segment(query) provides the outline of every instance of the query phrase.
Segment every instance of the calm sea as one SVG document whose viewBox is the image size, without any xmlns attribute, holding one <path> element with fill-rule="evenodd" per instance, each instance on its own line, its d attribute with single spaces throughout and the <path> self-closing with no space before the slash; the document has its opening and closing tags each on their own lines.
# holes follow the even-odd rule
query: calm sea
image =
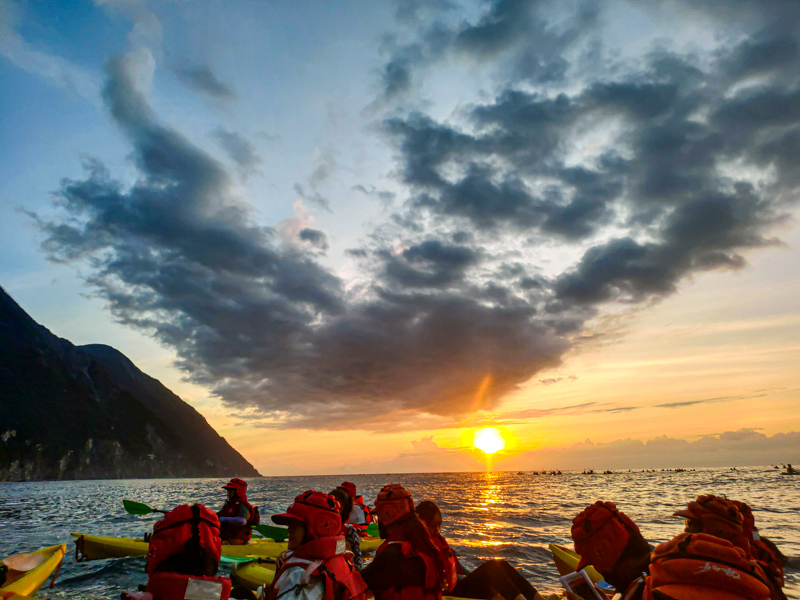
<svg viewBox="0 0 800 600">
<path fill-rule="evenodd" d="M 444 512 L 444 533 L 467 566 L 473 567 L 490 558 L 504 558 L 521 570 L 540 591 L 557 591 L 556 571 L 546 546 L 552 542 L 568 544 L 571 519 L 588 504 L 599 499 L 613 501 L 639 525 L 645 537 L 653 543 L 664 541 L 682 531 L 682 520 L 670 514 L 703 492 L 747 501 L 753 509 L 760 532 L 775 542 L 791 560 L 787 570 L 787 596 L 800 600 L 800 476 L 781 476 L 774 468 L 708 469 L 684 472 L 621 472 L 609 475 L 569 473 L 557 476 L 518 472 L 368 475 L 262 478 L 249 480 L 250 501 L 260 506 L 262 516 L 284 510 L 296 494 L 309 488 L 328 491 L 345 479 L 354 481 L 370 503 L 384 483 L 402 482 L 417 500 L 430 499 L 437 502 Z M 178 479 L 23 483 L 0 483 L 0 557 L 66 541 L 72 552 L 71 531 L 118 536 L 140 536 L 151 529 L 156 517 L 134 517 L 123 512 L 122 498 L 138 500 L 166 510 L 181 503 L 201 502 L 218 510 L 223 501 L 222 479 Z M 69 553 L 54 589 L 40 592 L 40 598 L 118 598 L 121 591 L 145 582 L 144 558 L 117 559 L 77 563 Z"/>
</svg>

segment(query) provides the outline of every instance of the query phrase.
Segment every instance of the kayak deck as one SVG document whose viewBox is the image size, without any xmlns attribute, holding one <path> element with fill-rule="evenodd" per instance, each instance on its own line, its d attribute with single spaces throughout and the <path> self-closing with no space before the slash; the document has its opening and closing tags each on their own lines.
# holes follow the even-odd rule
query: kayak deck
<svg viewBox="0 0 800 600">
<path fill-rule="evenodd" d="M 76 557 L 85 560 L 90 560 L 125 557 L 146 556 L 148 551 L 148 543 L 142 538 L 126 538 L 90 535 L 77 532 L 70 534 L 75 538 L 76 550 Z M 258 557 L 276 557 L 282 552 L 287 550 L 287 542 L 279 542 L 266 538 L 253 538 L 247 544 L 237 545 L 222 544 L 222 556 L 241 557 L 253 556 Z M 360 541 L 362 552 L 369 552 L 375 550 L 383 541 L 379 538 L 366 537 Z"/>
<path fill-rule="evenodd" d="M 40 549 L 32 553 L 44 557 L 45 560 L 33 568 L 23 572 L 17 572 L 9 569 L 6 582 L 0 589 L 0 598 L 10 597 L 14 594 L 22 596 L 29 596 L 37 592 L 44 584 L 54 571 L 60 568 L 63 558 L 66 552 L 66 544 L 61 544 Z"/>
</svg>

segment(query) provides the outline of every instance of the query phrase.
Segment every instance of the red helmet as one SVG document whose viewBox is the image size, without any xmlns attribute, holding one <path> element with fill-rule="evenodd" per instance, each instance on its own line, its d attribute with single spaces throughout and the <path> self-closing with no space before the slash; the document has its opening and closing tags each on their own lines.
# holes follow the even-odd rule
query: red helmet
<svg viewBox="0 0 800 600">
<path fill-rule="evenodd" d="M 575 551 L 582 556 L 578 568 L 579 570 L 590 564 L 601 573 L 607 573 L 611 572 L 625 549 L 630 538 L 634 533 L 639 534 L 639 529 L 631 519 L 617 509 L 615 503 L 597 501 L 585 509 L 574 518 L 571 530 Z"/>
<path fill-rule="evenodd" d="M 382 488 L 377 497 L 375 503 L 375 510 L 378 516 L 379 522 L 385 525 L 389 525 L 397 521 L 407 514 L 414 512 L 414 502 L 410 493 L 400 484 L 387 484 Z"/>
<path fill-rule="evenodd" d="M 757 529 L 755 526 L 754 516 L 751 508 L 747 503 L 740 501 L 734 500 L 730 502 L 739 510 L 742 515 L 743 519 L 742 525 L 746 536 L 749 539 L 758 539 Z"/>
<path fill-rule="evenodd" d="M 230 482 L 223 487 L 223 489 L 230 489 L 234 491 L 236 496 L 243 501 L 247 502 L 247 483 L 243 480 L 239 478 L 232 478 Z"/>
<path fill-rule="evenodd" d="M 356 498 L 357 494 L 356 485 L 353 483 L 348 481 L 344 481 L 339 487 L 343 488 L 352 498 Z"/>
<path fill-rule="evenodd" d="M 342 529 L 342 520 L 339 512 L 340 506 L 333 496 L 317 491 L 308 490 L 297 496 L 293 504 L 289 506 L 286 513 L 279 514 L 271 516 L 274 523 L 288 525 L 290 521 L 295 520 L 301 521 L 306 527 L 306 535 L 313 539 L 338 535 Z"/>
<path fill-rule="evenodd" d="M 749 553 L 749 542 L 745 533 L 744 518 L 742 514 L 735 504 L 728 499 L 712 495 L 701 495 L 694 501 L 689 502 L 687 508 L 674 512 L 674 516 L 681 516 L 698 521 L 702 532 L 727 540 L 738 546 Z"/>
</svg>

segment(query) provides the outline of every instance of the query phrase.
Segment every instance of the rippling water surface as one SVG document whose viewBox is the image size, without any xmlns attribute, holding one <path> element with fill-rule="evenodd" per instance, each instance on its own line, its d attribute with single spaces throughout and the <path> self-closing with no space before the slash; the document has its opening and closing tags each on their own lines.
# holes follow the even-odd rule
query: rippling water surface
<svg viewBox="0 0 800 600">
<path fill-rule="evenodd" d="M 465 563 L 472 568 L 489 558 L 504 558 L 516 566 L 542 591 L 557 591 L 556 571 L 547 548 L 550 542 L 569 544 L 570 520 L 589 503 L 599 499 L 613 501 L 637 523 L 650 543 L 662 542 L 682 531 L 682 520 L 670 515 L 700 493 L 713 493 L 748 502 L 753 509 L 759 531 L 777 544 L 790 559 L 786 580 L 788 597 L 800 600 L 800 477 L 781 476 L 776 470 L 764 467 L 733 470 L 722 469 L 681 472 L 622 472 L 609 475 L 567 473 L 557 476 L 518 472 L 328 476 L 249 479 L 249 501 L 261 507 L 262 518 L 285 509 L 297 493 L 309 489 L 328 491 L 345 479 L 354 481 L 370 504 L 383 484 L 401 482 L 411 491 L 416 501 L 427 499 L 436 501 L 444 512 L 444 533 Z M 135 517 L 123 512 L 122 498 L 138 500 L 165 510 L 182 503 L 202 502 L 218 510 L 223 500 L 222 479 L 182 479 L 19 483 L 0 483 L 0 557 L 66 541 L 72 552 L 71 531 L 133 538 L 151 530 L 157 516 Z M 69 553 L 55 588 L 39 592 L 41 598 L 118 598 L 121 590 L 134 588 L 145 581 L 143 557 L 76 563 Z"/>
</svg>

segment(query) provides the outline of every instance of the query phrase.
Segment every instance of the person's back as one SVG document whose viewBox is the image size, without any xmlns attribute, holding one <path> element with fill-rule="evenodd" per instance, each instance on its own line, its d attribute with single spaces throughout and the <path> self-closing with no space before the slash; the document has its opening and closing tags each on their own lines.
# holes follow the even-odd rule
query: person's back
<svg viewBox="0 0 800 600">
<path fill-rule="evenodd" d="M 227 600 L 231 590 L 230 578 L 216 576 L 221 553 L 221 540 L 219 534 L 219 521 L 214 512 L 200 504 L 178 506 L 156 523 L 148 544 L 146 571 L 149 577 L 144 593 L 123 593 L 122 598 L 135 598 L 143 600 L 181 600 L 187 597 L 199 597 L 222 600 Z"/>
<path fill-rule="evenodd" d="M 644 586 L 644 576 L 648 573 L 651 547 L 640 533 L 637 525 L 626 515 L 617 509 L 615 503 L 598 501 L 585 509 L 573 519 L 571 534 L 576 552 L 582 556 L 577 569 L 591 565 L 604 576 L 605 580 L 619 591 L 625 600 L 637 600 L 642 597 Z"/>
</svg>

